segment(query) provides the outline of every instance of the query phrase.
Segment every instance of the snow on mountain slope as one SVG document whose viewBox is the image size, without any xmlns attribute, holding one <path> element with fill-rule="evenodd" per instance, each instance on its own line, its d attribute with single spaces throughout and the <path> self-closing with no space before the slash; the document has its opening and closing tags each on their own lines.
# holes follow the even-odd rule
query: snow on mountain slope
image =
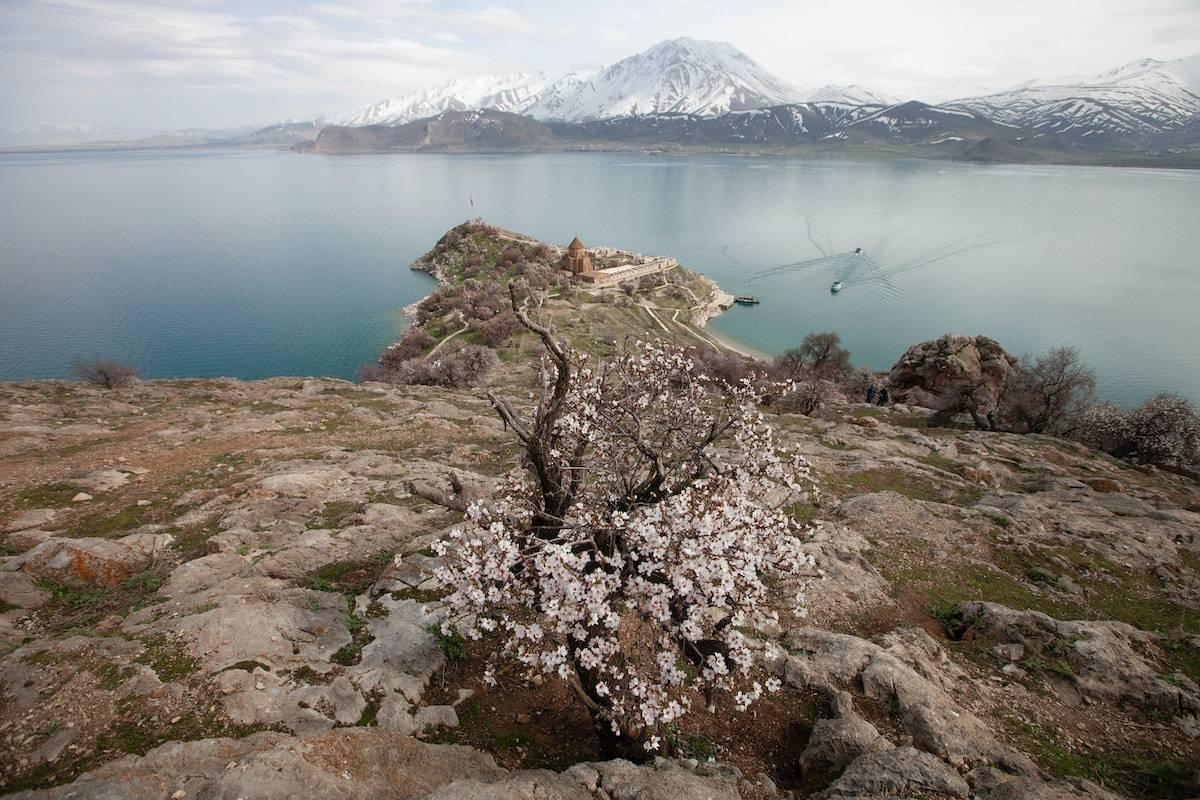
<svg viewBox="0 0 1200 800">
<path fill-rule="evenodd" d="M 391 98 L 355 111 L 336 120 L 338 125 L 359 126 L 376 124 L 397 125 L 450 110 L 491 109 L 529 115 L 539 119 L 576 121 L 658 113 L 683 113 L 709 115 L 800 101 L 802 93 L 763 68 L 730 44 L 681 38 L 667 41 L 591 73 L 569 73 L 559 76 L 520 73 L 455 79 L 423 91 Z M 827 87 L 831 99 L 880 97 L 860 87 Z"/>
<path fill-rule="evenodd" d="M 683 113 L 709 115 L 799 101 L 801 92 L 773 75 L 730 44 L 692 39 L 684 37 L 663 42 L 604 68 L 580 84 L 574 93 L 564 98 L 556 108 L 535 105 L 530 111 L 534 116 L 573 121 L 658 113 Z"/>
<path fill-rule="evenodd" d="M 1076 140 L 1155 142 L 1200 112 L 1200 54 L 1167 62 L 1144 59 L 1075 83 L 1034 84 L 1017 90 L 955 101 L 946 106 L 972 111 L 1003 123 L 1029 128 L 1040 133 L 1054 133 Z"/>
<path fill-rule="evenodd" d="M 560 78 L 544 73 L 514 73 L 505 75 L 456 78 L 425 90 L 387 99 L 359 109 L 336 120 L 336 124 L 345 126 L 386 125 L 400 125 L 414 120 L 431 117 L 444 111 L 458 111 L 470 109 L 491 109 L 515 113 L 525 113 L 546 94 L 561 90 L 557 88 L 568 76 Z"/>
<path fill-rule="evenodd" d="M 900 102 L 899 98 L 871 90 L 866 87 L 856 84 L 842 86 L 838 85 L 827 85 L 808 91 L 804 93 L 804 102 L 813 103 L 823 103 L 827 102 L 857 105 L 892 105 Z"/>
</svg>

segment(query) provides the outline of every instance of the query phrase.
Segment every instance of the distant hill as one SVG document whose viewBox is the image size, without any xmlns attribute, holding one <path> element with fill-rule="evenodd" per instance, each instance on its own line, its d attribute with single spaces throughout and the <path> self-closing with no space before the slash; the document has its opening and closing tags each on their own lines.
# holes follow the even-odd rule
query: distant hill
<svg viewBox="0 0 1200 800">
<path fill-rule="evenodd" d="M 476 111 L 448 111 L 429 118 L 394 127 L 378 125 L 360 127 L 326 126 L 305 150 L 317 153 L 455 151 L 479 151 L 508 152 L 541 149 L 553 144 L 554 135 L 544 123 L 525 116 L 493 110 Z"/>
<path fill-rule="evenodd" d="M 1171 149 L 1149 150 L 1085 144 L 1072 137 L 1014 127 L 962 109 L 912 101 L 888 106 L 833 103 L 801 103 L 730 112 L 713 116 L 674 113 L 635 115 L 579 122 L 540 121 L 528 116 L 492 110 L 447 112 L 399 126 L 326 126 L 314 142 L 295 148 L 315 153 L 418 152 L 509 152 L 603 150 L 647 150 L 665 152 L 734 152 L 756 154 L 812 154 L 869 157 L 877 155 L 1004 163 L 1060 163 L 1200 167 L 1200 122 L 1178 129 Z"/>
</svg>

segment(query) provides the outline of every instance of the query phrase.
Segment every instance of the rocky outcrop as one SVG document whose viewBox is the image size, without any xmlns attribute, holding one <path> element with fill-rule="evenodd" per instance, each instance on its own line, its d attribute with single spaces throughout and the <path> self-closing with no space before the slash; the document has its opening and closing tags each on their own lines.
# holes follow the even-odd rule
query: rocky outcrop
<svg viewBox="0 0 1200 800">
<path fill-rule="evenodd" d="M 1173 675 L 1169 683 L 1147 656 L 1165 638 L 1116 621 L 1061 621 L 1037 611 L 1018 611 L 996 603 L 966 602 L 957 606 L 964 625 L 963 635 L 997 642 L 1008 654 L 1056 665 L 1059 680 L 1052 684 L 1068 701 L 1129 703 L 1170 716 L 1193 717 L 1200 715 L 1200 688 L 1182 673 Z"/>
<path fill-rule="evenodd" d="M 876 727 L 854 712 L 852 695 L 844 691 L 837 694 L 832 703 L 835 716 L 818 720 L 814 726 L 807 745 L 801 754 L 799 765 L 806 781 L 812 785 L 826 785 L 842 774 L 847 767 L 865 753 L 890 750 L 894 746 L 880 734 Z"/>
<path fill-rule="evenodd" d="M 35 575 L 73 583 L 81 583 L 113 588 L 134 574 L 147 568 L 157 559 L 163 557 L 166 549 L 174 540 L 170 534 L 136 533 L 115 540 L 92 538 L 48 538 L 4 565 L 4 569 L 16 569 Z"/>
<path fill-rule="evenodd" d="M 943 651 L 922 631 L 912 629 L 880 638 L 878 642 L 811 628 L 792 630 L 786 638 L 790 655 L 778 662 L 777 669 L 788 684 L 800 688 L 816 688 L 832 694 L 851 686 L 861 686 L 863 695 L 892 707 L 915 746 L 930 753 L 966 765 L 995 765 L 1013 773 L 1034 774 L 1037 770 L 1030 758 L 1000 742 L 980 719 L 954 702 L 946 690 L 952 686 L 956 676 Z"/>
<path fill-rule="evenodd" d="M 841 798 L 876 798 L 909 797 L 930 794 L 960 798 L 968 797 L 970 791 L 969 786 L 958 773 L 933 755 L 908 747 L 891 750 L 867 753 L 854 761 L 836 781 L 816 797 L 826 800 Z"/>
<path fill-rule="evenodd" d="M 894 400 L 935 408 L 950 408 L 964 396 L 969 396 L 972 411 L 985 417 L 994 413 L 1007 386 L 1014 377 L 1018 360 L 989 337 L 947 334 L 936 340 L 924 342 L 910 347 L 892 368 L 889 377 L 889 387 Z"/>
<path fill-rule="evenodd" d="M 13 795 L 22 800 L 142 800 L 251 797 L 260 800 L 290 800 L 294 798 L 321 798 L 325 800 L 419 800 L 592 800 L 600 795 L 619 800 L 739 800 L 736 772 L 714 770 L 704 775 L 673 762 L 641 767 L 622 761 L 577 765 L 560 774 L 539 770 L 509 772 L 497 766 L 491 757 L 463 746 L 426 744 L 399 734 L 372 729 L 346 728 L 307 738 L 267 732 L 240 739 L 211 739 L 163 745 L 141 757 L 130 756 L 88 773 L 71 785 Z"/>
<path fill-rule="evenodd" d="M 1061 439 L 921 426 L 922 410 L 832 405 L 823 419 L 770 414 L 780 440 L 812 461 L 824 491 L 801 511 L 823 522 L 805 544 L 823 574 L 803 587 L 809 615 L 803 623 L 786 615 L 762 636 L 792 649 L 772 664 L 791 687 L 730 722 L 737 743 L 719 742 L 715 758 L 751 766 L 757 787 L 714 765 L 583 763 L 563 772 L 505 771 L 480 752 L 423 745 L 421 736 L 480 741 L 481 726 L 543 739 L 562 699 L 517 700 L 505 679 L 496 691 L 477 684 L 474 644 L 459 663 L 430 630 L 445 617 L 429 574 L 440 562 L 431 548 L 459 518 L 408 487 L 442 485 L 451 469 L 480 496 L 518 463 L 508 437 L 477 393 L 320 380 L 276 379 L 265 381 L 143 382 L 120 394 L 58 384 L 0 384 L 0 457 L 0 695 L 0 783 L 6 790 L 75 780 L 38 797 L 435 796 L 445 798 L 656 798 L 770 796 L 771 784 L 805 797 L 962 796 L 964 783 L 980 799 L 1114 797 L 1096 786 L 1052 780 L 1023 756 L 1064 758 L 1093 774 L 1097 760 L 1132 771 L 1122 752 L 1146 753 L 1166 770 L 1190 767 L 1200 738 L 1195 671 L 1196 564 L 1200 554 L 1200 492 L 1187 476 L 1116 463 Z M 771 589 L 784 602 L 801 587 L 785 580 Z M 785 746 L 764 725 L 786 721 Z M 143 759 L 124 758 L 123 749 L 154 747 Z M 508 767 L 520 758 L 515 749 L 495 749 Z M 812 719 L 813 703 L 830 709 L 827 719 Z M 86 480 L 91 501 L 72 502 Z M 222 739 L 267 727 L 279 732 Z"/>
</svg>

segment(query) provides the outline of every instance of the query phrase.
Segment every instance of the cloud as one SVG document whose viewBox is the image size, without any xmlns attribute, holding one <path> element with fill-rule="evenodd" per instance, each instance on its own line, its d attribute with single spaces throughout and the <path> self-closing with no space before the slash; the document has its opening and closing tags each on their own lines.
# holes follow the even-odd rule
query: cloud
<svg viewBox="0 0 1200 800">
<path fill-rule="evenodd" d="M 262 122 L 319 111 L 335 113 L 454 77 L 494 72 L 584 69 L 617 60 L 665 38 L 687 35 L 731 42 L 786 80 L 803 87 L 831 83 L 858 83 L 897 95 L 929 97 L 946 87 L 1006 86 L 1031 77 L 1095 73 L 1144 56 L 1168 58 L 1200 52 L 1200 3 L 1195 0 L 1011 0 L 1004 4 L 934 0 L 848 0 L 821 4 L 779 0 L 610 0 L 603 4 L 560 3 L 555 0 L 322 0 L 296 3 L 277 0 L 0 0 L 0 122 L 88 120 L 110 125 L 191 126 Z"/>
</svg>

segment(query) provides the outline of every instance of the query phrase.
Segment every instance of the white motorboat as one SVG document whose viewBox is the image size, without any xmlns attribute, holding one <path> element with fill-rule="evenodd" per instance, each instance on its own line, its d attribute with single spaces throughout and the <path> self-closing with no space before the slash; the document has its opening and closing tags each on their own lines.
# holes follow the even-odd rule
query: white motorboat
<svg viewBox="0 0 1200 800">
<path fill-rule="evenodd" d="M 831 292 L 836 293 L 840 291 L 843 287 L 843 281 L 835 281 L 831 287 Z"/>
</svg>

